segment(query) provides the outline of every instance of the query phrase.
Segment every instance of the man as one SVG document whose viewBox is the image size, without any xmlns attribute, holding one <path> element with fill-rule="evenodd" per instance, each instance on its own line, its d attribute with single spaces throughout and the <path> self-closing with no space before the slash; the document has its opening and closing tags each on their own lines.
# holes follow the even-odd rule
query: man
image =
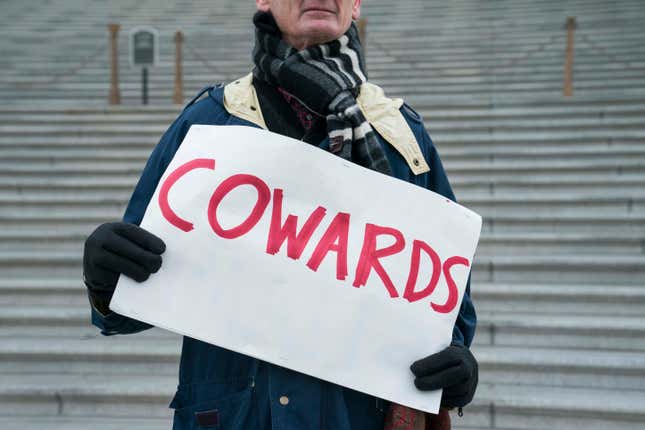
<svg viewBox="0 0 645 430">
<path fill-rule="evenodd" d="M 432 190 L 455 200 L 436 151 L 418 115 L 402 102 L 386 98 L 378 87 L 368 83 L 361 46 L 353 19 L 359 19 L 361 0 L 256 0 L 258 12 L 255 16 L 256 40 L 253 56 L 255 66 L 252 74 L 222 87 L 208 87 L 194 98 L 166 132 L 150 157 L 128 205 L 123 221 L 100 225 L 87 239 L 84 257 L 84 275 L 92 306 L 92 321 L 106 335 L 135 333 L 151 326 L 110 311 L 108 305 L 120 273 L 142 282 L 160 268 L 165 245 L 162 240 L 137 226 L 166 167 L 192 124 L 239 125 L 262 127 L 303 141 L 369 168 Z M 419 427 L 419 413 L 358 392 L 189 338 L 184 336 L 177 393 L 170 406 L 175 409 L 174 429 L 212 428 L 233 429 L 289 429 L 375 430 L 409 428 L 413 419 Z M 476 319 L 468 287 L 453 332 L 453 344 L 443 351 L 410 364 L 418 390 L 443 389 L 442 405 L 447 408 L 464 406 L 472 400 L 477 383 L 477 362 L 468 349 L 474 334 Z M 196 102 L 205 92 L 209 96 Z"/>
</svg>

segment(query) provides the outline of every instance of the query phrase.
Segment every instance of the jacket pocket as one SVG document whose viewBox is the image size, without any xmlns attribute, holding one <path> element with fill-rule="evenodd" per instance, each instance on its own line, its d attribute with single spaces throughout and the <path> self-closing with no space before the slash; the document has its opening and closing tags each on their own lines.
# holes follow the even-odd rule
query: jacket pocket
<svg viewBox="0 0 645 430">
<path fill-rule="evenodd" d="M 194 430 L 207 429 L 240 430 L 245 429 L 251 406 L 253 388 L 248 383 L 241 389 L 231 393 L 232 389 L 238 388 L 242 382 L 227 381 L 222 383 L 210 382 L 195 384 L 180 385 L 177 392 L 170 405 L 175 410 L 174 417 L 173 430 Z"/>
</svg>

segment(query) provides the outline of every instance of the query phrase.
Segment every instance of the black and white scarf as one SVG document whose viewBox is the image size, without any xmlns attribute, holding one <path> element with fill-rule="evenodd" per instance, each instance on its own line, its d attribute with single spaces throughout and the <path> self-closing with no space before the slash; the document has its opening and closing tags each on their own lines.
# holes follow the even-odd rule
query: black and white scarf
<svg viewBox="0 0 645 430">
<path fill-rule="evenodd" d="M 256 38 L 253 56 L 255 67 L 253 72 L 255 77 L 272 85 L 281 87 L 312 111 L 326 117 L 331 152 L 370 169 L 391 175 L 391 167 L 377 139 L 374 131 L 357 104 L 356 97 L 360 87 L 367 79 L 363 54 L 356 26 L 353 22 L 348 31 L 338 39 L 322 44 L 311 46 L 299 51 L 282 40 L 280 31 L 271 13 L 257 12 L 253 20 L 256 27 Z"/>
</svg>

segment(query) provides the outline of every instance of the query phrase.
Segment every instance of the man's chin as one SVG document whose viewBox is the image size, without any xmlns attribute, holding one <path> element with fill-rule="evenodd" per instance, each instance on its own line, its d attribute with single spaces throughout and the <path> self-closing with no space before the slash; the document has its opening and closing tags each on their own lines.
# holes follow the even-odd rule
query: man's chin
<svg viewBox="0 0 645 430">
<path fill-rule="evenodd" d="M 334 19 L 306 19 L 303 23 L 303 28 L 306 28 L 306 33 L 307 39 L 314 41 L 317 44 L 324 43 L 338 38 L 345 32 L 340 29 L 334 15 Z"/>
</svg>

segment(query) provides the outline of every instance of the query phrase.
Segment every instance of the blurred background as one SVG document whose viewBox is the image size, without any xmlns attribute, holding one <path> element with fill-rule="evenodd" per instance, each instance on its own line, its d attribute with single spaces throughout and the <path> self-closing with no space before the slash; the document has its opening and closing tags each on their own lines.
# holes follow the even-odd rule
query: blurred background
<svg viewBox="0 0 645 430">
<path fill-rule="evenodd" d="M 440 153 L 459 201 L 484 216 L 483 233 L 473 272 L 472 293 L 480 320 L 473 348 L 480 363 L 480 384 L 475 399 L 453 423 L 456 429 L 558 429 L 613 430 L 645 428 L 645 24 L 644 0 L 364 0 L 368 68 L 372 82 L 383 86 L 390 97 L 402 97 L 421 114 Z M 98 223 L 119 219 L 148 154 L 182 108 L 204 85 L 228 82 L 250 72 L 252 0 L 1 0 L 0 7 L 0 429 L 170 429 L 171 410 L 167 408 L 177 382 L 180 336 L 156 329 L 136 335 L 104 338 L 89 323 L 89 308 L 81 276 L 82 243 Z M 155 27 L 159 36 L 159 62 L 148 70 L 148 105 L 142 105 L 142 70 L 130 65 L 129 31 L 142 25 Z M 177 49 L 181 49 L 181 77 L 177 74 Z"/>
</svg>

